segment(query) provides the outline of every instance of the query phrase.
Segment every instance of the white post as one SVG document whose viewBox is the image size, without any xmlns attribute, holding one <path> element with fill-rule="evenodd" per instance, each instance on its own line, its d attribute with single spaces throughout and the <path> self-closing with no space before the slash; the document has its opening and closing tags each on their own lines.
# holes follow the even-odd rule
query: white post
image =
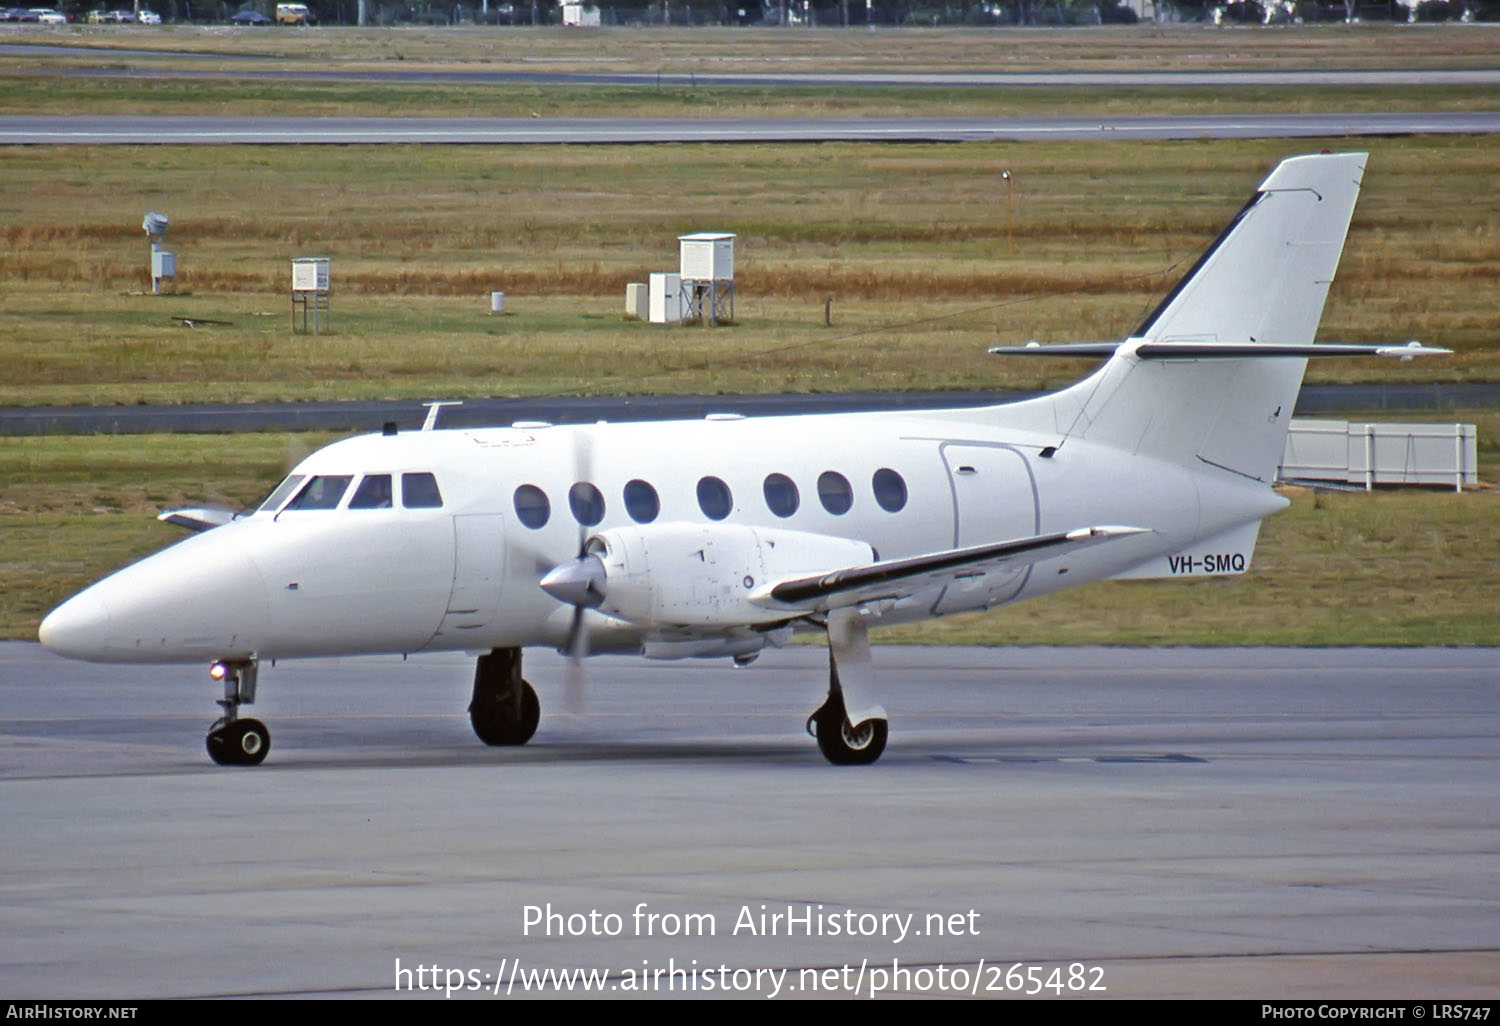
<svg viewBox="0 0 1500 1026">
<path fill-rule="evenodd" d="M 1375 425 L 1367 423 L 1365 427 L 1366 447 L 1366 465 L 1365 490 L 1368 492 L 1373 490 L 1375 448 L 1374 444 L 1375 438 Z"/>
<path fill-rule="evenodd" d="M 1464 424 L 1458 423 L 1454 425 L 1455 431 L 1455 442 L 1456 474 L 1455 491 L 1461 494 L 1465 471 Z"/>
</svg>

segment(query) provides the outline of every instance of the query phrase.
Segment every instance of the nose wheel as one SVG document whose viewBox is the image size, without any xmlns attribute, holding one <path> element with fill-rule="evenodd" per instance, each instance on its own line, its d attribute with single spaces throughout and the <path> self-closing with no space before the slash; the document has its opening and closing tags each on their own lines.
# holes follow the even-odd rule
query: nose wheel
<svg viewBox="0 0 1500 1026">
<path fill-rule="evenodd" d="M 213 725 L 206 738 L 206 748 L 213 761 L 221 765 L 259 765 L 270 750 L 270 734 L 265 724 L 254 718 L 239 718 L 238 711 L 240 704 L 253 704 L 259 665 L 255 660 L 237 662 L 218 662 L 210 669 L 210 675 L 224 684 L 224 697 L 218 701 L 225 714 Z"/>
</svg>

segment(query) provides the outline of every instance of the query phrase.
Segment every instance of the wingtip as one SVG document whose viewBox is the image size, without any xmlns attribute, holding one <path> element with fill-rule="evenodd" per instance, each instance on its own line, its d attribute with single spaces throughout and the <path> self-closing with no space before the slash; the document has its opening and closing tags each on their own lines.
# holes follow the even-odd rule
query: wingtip
<svg viewBox="0 0 1500 1026">
<path fill-rule="evenodd" d="M 1146 533 L 1150 533 L 1150 529 L 1123 525 L 1105 525 L 1082 528 L 1067 533 L 1065 537 L 1070 541 L 1080 541 L 1092 538 L 1098 540 L 1104 540 Z"/>
</svg>

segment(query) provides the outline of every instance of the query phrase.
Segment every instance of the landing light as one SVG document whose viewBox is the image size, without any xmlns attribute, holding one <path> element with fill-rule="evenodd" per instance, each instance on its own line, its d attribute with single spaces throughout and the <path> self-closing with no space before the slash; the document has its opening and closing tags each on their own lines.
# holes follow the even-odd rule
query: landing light
<svg viewBox="0 0 1500 1026">
<path fill-rule="evenodd" d="M 215 680 L 223 680 L 228 674 L 228 667 L 222 662 L 216 662 L 211 666 L 210 673 L 211 678 Z"/>
</svg>

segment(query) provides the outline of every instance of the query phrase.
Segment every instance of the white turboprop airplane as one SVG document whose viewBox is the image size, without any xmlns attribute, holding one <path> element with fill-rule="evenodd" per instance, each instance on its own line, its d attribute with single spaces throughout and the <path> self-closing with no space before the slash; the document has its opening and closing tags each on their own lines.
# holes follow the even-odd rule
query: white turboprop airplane
<svg viewBox="0 0 1500 1026">
<path fill-rule="evenodd" d="M 1419 346 L 1312 344 L 1359 190 L 1365 153 L 1290 158 L 1277 166 L 1214 244 L 1133 336 L 1120 343 L 1022 347 L 995 352 L 1104 356 L 1093 374 L 1058 393 L 1004 405 L 928 412 L 887 412 L 570 426 L 519 423 L 504 429 L 395 431 L 344 439 L 307 456 L 258 508 L 243 516 L 179 510 L 161 516 L 201 532 L 116 573 L 57 607 L 40 626 L 41 643 L 62 656 L 105 662 L 211 662 L 224 713 L 206 739 L 217 763 L 259 764 L 271 744 L 265 724 L 237 713 L 254 699 L 258 664 L 266 659 L 447 650 L 479 652 L 470 715 L 476 733 L 487 745 L 525 744 L 540 720 L 538 696 L 521 675 L 523 647 L 547 645 L 570 653 L 633 652 L 650 658 L 727 657 L 744 664 L 802 627 L 826 632 L 831 657 L 829 695 L 807 726 L 833 764 L 873 763 L 886 746 L 887 717 L 876 699 L 868 628 L 993 607 L 1105 578 L 1231 575 L 1247 570 L 1262 518 L 1288 505 L 1271 487 L 1308 357 L 1446 352 Z"/>
</svg>

